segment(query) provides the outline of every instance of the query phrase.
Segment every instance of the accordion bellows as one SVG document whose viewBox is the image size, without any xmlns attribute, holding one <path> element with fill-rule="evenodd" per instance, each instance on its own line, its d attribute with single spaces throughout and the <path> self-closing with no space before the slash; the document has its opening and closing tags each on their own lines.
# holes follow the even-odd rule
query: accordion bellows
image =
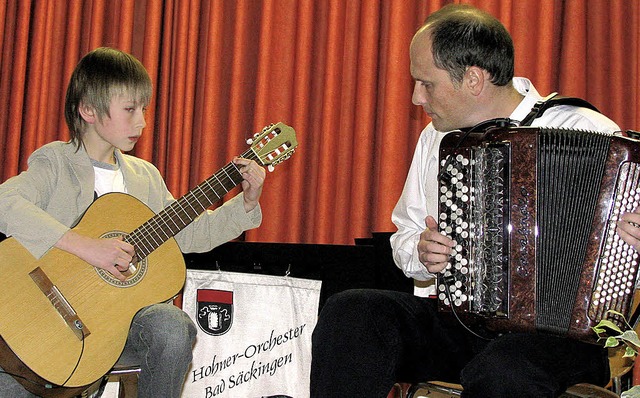
<svg viewBox="0 0 640 398">
<path fill-rule="evenodd" d="M 638 271 L 638 253 L 616 234 L 616 222 L 622 213 L 633 211 L 640 205 L 640 141 L 622 136 L 578 130 L 525 127 L 515 128 L 498 127 L 475 133 L 453 132 L 444 137 L 440 146 L 440 183 L 439 226 L 442 233 L 454 239 L 457 243 L 448 266 L 438 277 L 438 297 L 440 309 L 473 314 L 487 319 L 488 326 L 497 331 L 545 332 L 591 342 L 598 338 L 590 328 L 607 316 L 607 310 L 614 310 L 628 316 Z"/>
</svg>

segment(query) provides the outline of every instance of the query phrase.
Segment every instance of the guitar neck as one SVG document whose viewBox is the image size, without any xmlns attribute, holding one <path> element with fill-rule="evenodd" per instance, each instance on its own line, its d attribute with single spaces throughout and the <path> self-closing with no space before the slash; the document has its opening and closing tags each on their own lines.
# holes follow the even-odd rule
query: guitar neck
<svg viewBox="0 0 640 398">
<path fill-rule="evenodd" d="M 242 182 L 243 178 L 237 165 L 231 162 L 220 170 L 167 207 L 129 234 L 124 240 L 136 247 L 136 254 L 138 262 L 146 257 L 163 243 L 177 234 L 194 220 L 209 207 Z M 249 149 L 240 157 L 261 163 L 260 159 L 253 150 Z"/>
</svg>

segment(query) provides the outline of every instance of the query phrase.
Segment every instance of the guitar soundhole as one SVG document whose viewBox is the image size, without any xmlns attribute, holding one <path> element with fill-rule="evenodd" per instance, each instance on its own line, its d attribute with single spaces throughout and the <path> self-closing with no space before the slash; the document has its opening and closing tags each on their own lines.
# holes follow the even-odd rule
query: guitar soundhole
<svg viewBox="0 0 640 398">
<path fill-rule="evenodd" d="M 144 277 L 148 268 L 148 263 L 147 258 L 142 259 L 130 267 L 131 276 L 130 274 L 125 281 L 121 281 L 115 278 L 112 274 L 105 270 L 100 268 L 95 268 L 96 271 L 101 278 L 107 283 L 116 287 L 122 287 L 124 288 L 133 286 L 139 283 Z M 113 238 L 127 235 L 128 234 L 122 231 L 110 231 L 102 235 L 101 238 Z"/>
</svg>

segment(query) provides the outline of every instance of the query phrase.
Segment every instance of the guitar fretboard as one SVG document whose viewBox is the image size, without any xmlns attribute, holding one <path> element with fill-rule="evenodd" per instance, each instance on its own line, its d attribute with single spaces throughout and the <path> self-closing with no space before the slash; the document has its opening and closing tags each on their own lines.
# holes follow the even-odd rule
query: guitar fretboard
<svg viewBox="0 0 640 398">
<path fill-rule="evenodd" d="M 223 168 L 194 188 L 129 234 L 124 240 L 134 246 L 136 250 L 137 261 L 144 259 L 164 242 L 177 234 L 208 208 L 243 181 L 239 168 L 231 161 Z M 259 158 L 251 148 L 239 157 L 262 163 Z"/>
</svg>

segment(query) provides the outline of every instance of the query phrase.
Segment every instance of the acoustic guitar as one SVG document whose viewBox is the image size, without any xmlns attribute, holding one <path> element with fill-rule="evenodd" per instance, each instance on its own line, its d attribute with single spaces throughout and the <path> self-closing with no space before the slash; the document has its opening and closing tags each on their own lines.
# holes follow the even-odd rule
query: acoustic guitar
<svg viewBox="0 0 640 398">
<path fill-rule="evenodd" d="M 186 269 L 182 253 L 173 237 L 213 204 L 243 181 L 237 165 L 230 163 L 156 215 L 146 205 L 130 195 L 119 193 L 112 193 L 101 196 L 89 207 L 73 230 L 85 236 L 108 238 L 120 236 L 135 247 L 135 257 L 126 280 L 121 282 L 104 270 L 91 266 L 72 254 L 53 248 L 37 261 L 14 237 L 0 242 L 0 274 L 4 282 L 0 294 L 0 335 L 15 356 L 34 373 L 54 386 L 75 387 L 89 385 L 107 373 L 118 359 L 124 347 L 133 316 L 143 307 L 169 300 L 179 293 L 186 279 Z M 295 130 L 284 124 L 278 123 L 266 127 L 249 141 L 250 147 L 241 157 L 254 160 L 261 165 L 271 167 L 289 158 L 297 145 Z M 0 360 L 0 366 L 9 371 L 5 363 L 4 355 Z"/>
</svg>

